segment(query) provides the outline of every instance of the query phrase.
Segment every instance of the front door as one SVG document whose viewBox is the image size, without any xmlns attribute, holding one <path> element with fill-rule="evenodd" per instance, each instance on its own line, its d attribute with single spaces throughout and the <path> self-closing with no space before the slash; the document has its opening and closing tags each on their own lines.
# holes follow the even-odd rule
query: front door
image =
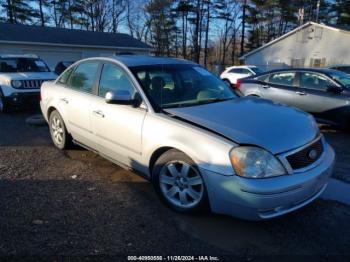
<svg viewBox="0 0 350 262">
<path fill-rule="evenodd" d="M 325 76 L 314 72 L 300 72 L 299 81 L 299 92 L 302 93 L 297 101 L 299 107 L 304 110 L 313 114 L 317 117 L 325 119 L 336 119 L 336 110 L 341 109 L 348 105 L 348 101 L 346 97 L 341 93 L 336 93 L 327 91 L 328 87 L 335 84 Z"/>
<path fill-rule="evenodd" d="M 104 98 L 107 91 L 126 90 L 135 96 L 136 90 L 125 71 L 116 65 L 111 63 L 105 63 L 102 68 L 99 84 L 98 95 L 93 98 L 91 116 L 94 133 L 99 145 L 99 151 L 107 156 L 131 167 L 136 168 L 138 164 L 137 159 L 140 159 L 142 151 L 142 128 L 144 119 L 146 114 L 146 110 L 140 107 L 136 108 L 131 106 L 125 105 L 107 104 Z"/>
</svg>

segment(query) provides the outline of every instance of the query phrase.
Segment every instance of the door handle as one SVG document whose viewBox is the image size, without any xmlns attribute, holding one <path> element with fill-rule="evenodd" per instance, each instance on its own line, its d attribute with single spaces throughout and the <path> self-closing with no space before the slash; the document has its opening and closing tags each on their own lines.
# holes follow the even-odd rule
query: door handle
<svg viewBox="0 0 350 262">
<path fill-rule="evenodd" d="M 66 104 L 70 103 L 69 102 L 67 98 L 61 98 L 60 100 Z"/>
<path fill-rule="evenodd" d="M 306 93 L 301 91 L 297 91 L 296 93 L 300 95 L 306 95 Z"/>
<path fill-rule="evenodd" d="M 269 85 L 262 85 L 262 88 L 266 89 L 270 87 Z"/>
<path fill-rule="evenodd" d="M 98 110 L 94 111 L 93 112 L 94 115 L 99 117 L 104 118 L 105 115 L 104 115 L 102 111 Z"/>
</svg>

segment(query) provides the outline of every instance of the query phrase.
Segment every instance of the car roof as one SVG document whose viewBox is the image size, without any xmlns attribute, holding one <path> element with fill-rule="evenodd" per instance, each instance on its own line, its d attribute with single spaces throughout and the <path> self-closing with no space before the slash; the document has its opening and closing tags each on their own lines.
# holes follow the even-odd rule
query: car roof
<svg viewBox="0 0 350 262">
<path fill-rule="evenodd" d="M 343 67 L 350 67 L 350 64 L 336 64 L 334 65 L 330 65 L 325 68 Z"/>
<path fill-rule="evenodd" d="M 225 68 L 227 69 L 242 68 L 255 68 L 258 66 L 252 65 L 242 65 L 238 66 L 232 66 Z"/>
<path fill-rule="evenodd" d="M 153 65 L 172 64 L 191 64 L 196 65 L 196 64 L 190 61 L 182 59 L 167 57 L 160 57 L 141 55 L 117 55 L 110 57 L 113 59 L 122 63 L 128 67 L 140 66 L 145 65 Z"/>
<path fill-rule="evenodd" d="M 265 73 L 258 74 L 261 75 L 271 74 L 273 73 L 284 72 L 297 71 L 295 72 L 302 71 L 307 71 L 311 72 L 322 73 L 327 74 L 336 71 L 336 70 L 328 68 L 290 68 L 288 69 L 279 69 L 263 72 Z"/>
<path fill-rule="evenodd" d="M 33 54 L 2 54 L 1 56 L 0 54 L 0 58 L 6 59 L 13 58 L 40 58 L 37 55 Z"/>
</svg>

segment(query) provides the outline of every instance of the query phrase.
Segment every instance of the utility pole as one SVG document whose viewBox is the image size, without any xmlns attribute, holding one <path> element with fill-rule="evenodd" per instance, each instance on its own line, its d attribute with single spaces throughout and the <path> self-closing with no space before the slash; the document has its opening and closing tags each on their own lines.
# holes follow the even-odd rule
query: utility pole
<svg viewBox="0 0 350 262">
<path fill-rule="evenodd" d="M 316 17 L 316 23 L 318 23 L 319 17 L 320 4 L 320 0 L 317 1 Z"/>
<path fill-rule="evenodd" d="M 241 43 L 240 54 L 241 56 L 244 54 L 244 50 L 245 34 L 245 26 L 246 14 L 246 10 L 247 0 L 244 0 L 243 5 L 242 22 L 242 26 Z"/>
</svg>

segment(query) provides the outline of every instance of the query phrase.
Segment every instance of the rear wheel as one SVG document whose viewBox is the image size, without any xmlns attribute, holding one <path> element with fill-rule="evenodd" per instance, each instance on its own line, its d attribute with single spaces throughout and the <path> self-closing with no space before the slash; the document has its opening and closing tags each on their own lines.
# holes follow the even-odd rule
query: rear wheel
<svg viewBox="0 0 350 262">
<path fill-rule="evenodd" d="M 166 204 L 176 211 L 184 213 L 192 213 L 204 209 L 207 205 L 207 195 L 204 181 L 199 170 L 191 158 L 179 151 L 174 149 L 166 152 L 157 160 L 154 166 L 152 174 L 152 182 L 159 196 Z"/>
<path fill-rule="evenodd" d="M 58 111 L 55 110 L 50 114 L 49 119 L 49 125 L 51 137 L 53 142 L 56 147 L 60 149 L 64 149 L 68 147 L 69 146 L 71 142 L 71 138 L 67 131 L 63 120 L 61 116 L 58 112 Z"/>
</svg>

